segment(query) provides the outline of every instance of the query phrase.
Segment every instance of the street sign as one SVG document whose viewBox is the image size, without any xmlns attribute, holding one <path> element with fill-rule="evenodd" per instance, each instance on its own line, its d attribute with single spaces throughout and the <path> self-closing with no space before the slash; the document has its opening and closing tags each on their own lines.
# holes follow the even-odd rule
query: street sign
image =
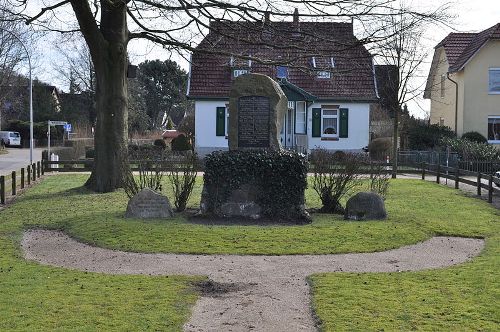
<svg viewBox="0 0 500 332">
<path fill-rule="evenodd" d="M 64 125 L 64 131 L 69 132 L 73 131 L 72 130 L 72 125 L 68 123 Z"/>
<path fill-rule="evenodd" d="M 48 121 L 49 123 L 49 125 L 54 126 L 59 126 L 57 125 L 64 126 L 68 123 L 64 121 Z"/>
</svg>

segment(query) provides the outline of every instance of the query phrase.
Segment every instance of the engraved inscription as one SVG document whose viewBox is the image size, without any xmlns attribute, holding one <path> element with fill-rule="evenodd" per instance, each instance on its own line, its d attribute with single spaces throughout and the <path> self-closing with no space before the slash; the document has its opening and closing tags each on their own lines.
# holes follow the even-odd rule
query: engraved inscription
<svg viewBox="0 0 500 332">
<path fill-rule="evenodd" d="M 251 96 L 249 97 L 240 97 L 238 101 L 238 147 L 259 148 L 270 147 L 270 102 L 268 97 L 260 96 Z"/>
</svg>

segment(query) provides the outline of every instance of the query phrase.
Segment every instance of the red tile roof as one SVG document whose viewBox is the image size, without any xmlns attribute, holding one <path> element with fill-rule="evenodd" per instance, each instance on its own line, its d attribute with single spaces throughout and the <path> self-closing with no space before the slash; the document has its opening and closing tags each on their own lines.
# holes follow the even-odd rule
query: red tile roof
<svg viewBox="0 0 500 332">
<path fill-rule="evenodd" d="M 449 72 L 454 72 L 462 70 L 465 65 L 488 40 L 493 39 L 500 39 L 500 23 L 499 23 L 491 27 L 478 33 L 451 33 L 436 46 L 436 48 L 443 46 L 449 63 Z"/>
<path fill-rule="evenodd" d="M 432 86 L 434 72 L 439 63 L 439 54 L 438 49 L 443 47 L 449 65 L 448 72 L 452 73 L 462 70 L 467 63 L 480 49 L 489 39 L 500 40 L 500 23 L 499 23 L 491 27 L 478 33 L 451 33 L 436 45 L 431 67 L 427 80 L 424 96 L 427 99 L 431 98 L 431 92 L 435 87 Z"/>
<path fill-rule="evenodd" d="M 228 98 L 230 89 L 232 69 L 248 69 L 253 73 L 260 73 L 276 78 L 276 65 L 288 65 L 288 80 L 309 93 L 321 99 L 368 100 L 376 100 L 372 59 L 371 55 L 355 37 L 350 23 L 312 22 L 301 22 L 299 26 L 292 22 L 243 22 L 226 21 L 211 23 L 211 31 L 197 47 L 192 56 L 189 97 L 194 98 Z M 327 70 L 331 72 L 331 79 L 317 78 L 317 70 Z M 238 59 L 233 61 L 233 67 L 231 67 L 231 54 L 253 58 L 250 67 L 247 59 Z M 312 67 L 311 60 L 314 55 L 316 62 L 316 69 Z M 334 68 L 332 68 L 330 58 L 334 58 Z"/>
</svg>

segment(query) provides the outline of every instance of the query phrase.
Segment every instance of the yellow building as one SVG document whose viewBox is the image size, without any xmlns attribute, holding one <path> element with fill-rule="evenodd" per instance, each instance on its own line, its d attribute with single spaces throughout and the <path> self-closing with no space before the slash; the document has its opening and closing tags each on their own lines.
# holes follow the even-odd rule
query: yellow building
<svg viewBox="0 0 500 332">
<path fill-rule="evenodd" d="M 424 98 L 431 100 L 430 120 L 432 124 L 439 124 L 448 126 L 454 130 L 459 137 L 466 132 L 475 131 L 480 133 L 487 138 L 489 143 L 500 145 L 500 23 L 479 33 L 451 33 L 436 46 L 434 55 L 424 94 Z"/>
</svg>

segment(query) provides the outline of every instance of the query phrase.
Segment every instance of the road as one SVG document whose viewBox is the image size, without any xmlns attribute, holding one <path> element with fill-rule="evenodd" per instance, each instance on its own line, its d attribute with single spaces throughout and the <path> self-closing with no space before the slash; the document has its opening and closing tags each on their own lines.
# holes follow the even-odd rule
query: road
<svg viewBox="0 0 500 332">
<path fill-rule="evenodd" d="M 28 148 L 24 149 L 18 148 L 7 148 L 8 154 L 0 154 L 0 175 L 6 175 L 11 174 L 11 172 L 15 170 L 18 171 L 23 167 L 25 167 L 29 164 L 30 160 L 29 159 L 30 151 Z M 40 161 L 43 148 L 35 148 L 33 151 L 33 162 Z"/>
</svg>

